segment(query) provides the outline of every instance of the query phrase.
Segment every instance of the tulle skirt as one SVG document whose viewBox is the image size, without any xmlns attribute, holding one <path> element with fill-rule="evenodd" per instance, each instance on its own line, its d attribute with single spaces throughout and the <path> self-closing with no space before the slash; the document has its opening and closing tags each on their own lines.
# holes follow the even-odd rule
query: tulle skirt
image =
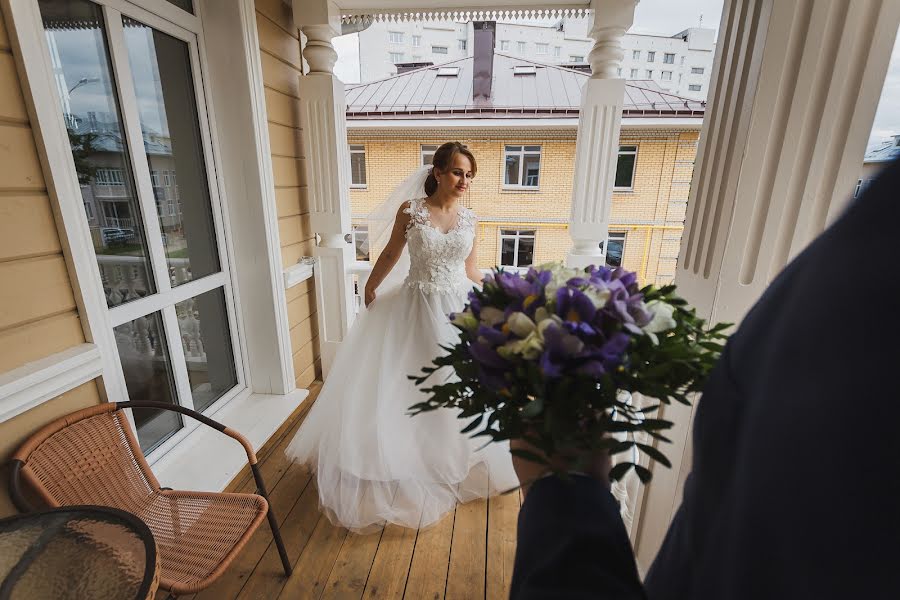
<svg viewBox="0 0 900 600">
<path fill-rule="evenodd" d="M 427 397 L 409 378 L 442 352 L 440 345 L 453 343 L 457 335 L 447 316 L 465 305 L 465 291 L 429 292 L 403 285 L 379 296 L 368 310 L 363 310 L 338 350 L 330 372 L 319 397 L 286 452 L 294 460 L 308 464 L 315 469 L 322 510 L 334 524 L 363 533 L 390 523 L 413 528 L 431 526 L 457 504 L 507 491 L 518 485 L 507 443 L 486 443 L 487 437 L 473 439 L 459 432 L 467 424 L 448 408 L 410 417 L 409 408 Z"/>
</svg>

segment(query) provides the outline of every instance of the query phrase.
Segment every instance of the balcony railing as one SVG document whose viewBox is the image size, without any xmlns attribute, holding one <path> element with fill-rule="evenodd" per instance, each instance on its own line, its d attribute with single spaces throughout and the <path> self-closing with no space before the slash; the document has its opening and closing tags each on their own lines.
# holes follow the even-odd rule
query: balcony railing
<svg viewBox="0 0 900 600">
<path fill-rule="evenodd" d="M 96 198 L 126 198 L 130 197 L 128 189 L 124 184 L 95 184 L 93 186 L 93 193 Z"/>
<path fill-rule="evenodd" d="M 113 306 L 148 295 L 146 283 L 150 278 L 146 272 L 147 268 L 146 257 L 138 256 L 103 254 L 97 253 L 97 259 L 101 277 L 107 297 L 108 305 Z M 170 282 L 172 286 L 191 280 L 190 260 L 186 258 L 168 258 Z"/>
<path fill-rule="evenodd" d="M 149 295 L 146 284 L 149 279 L 146 273 L 147 265 L 144 257 L 138 256 L 103 255 L 98 253 L 97 258 L 101 276 L 109 305 L 114 306 Z M 200 323 L 197 312 L 194 308 L 194 298 L 177 303 L 176 309 L 185 357 L 189 370 L 205 369 L 207 358 L 200 331 Z M 149 335 L 150 323 L 145 316 L 116 329 L 123 335 L 118 341 L 119 345 L 126 344 L 130 353 L 136 356 L 154 357 L 160 352 Z M 190 280 L 191 276 L 189 259 L 183 258 L 168 258 L 171 284 L 175 285 Z"/>
<path fill-rule="evenodd" d="M 106 216 L 105 221 L 107 227 L 120 228 L 125 228 L 129 229 L 135 227 L 134 219 L 130 218 L 110 217 Z"/>
<path fill-rule="evenodd" d="M 349 272 L 353 278 L 354 288 L 354 304 L 357 314 L 363 305 L 363 297 L 365 288 L 373 267 L 374 263 L 367 261 L 355 261 L 349 268 Z M 526 271 L 527 268 L 506 267 L 507 270 L 515 270 Z M 485 274 L 491 273 L 491 269 L 480 269 Z"/>
</svg>

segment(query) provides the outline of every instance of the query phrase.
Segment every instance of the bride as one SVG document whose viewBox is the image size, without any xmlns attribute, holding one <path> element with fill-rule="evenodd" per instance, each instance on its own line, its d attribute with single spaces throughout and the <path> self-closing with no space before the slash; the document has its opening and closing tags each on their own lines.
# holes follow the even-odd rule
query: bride
<svg viewBox="0 0 900 600">
<path fill-rule="evenodd" d="M 286 453 L 296 461 L 308 463 L 315 469 L 321 507 L 333 523 L 361 533 L 392 523 L 413 528 L 431 526 L 458 503 L 495 494 L 518 486 L 507 445 L 479 442 L 460 433 L 462 422 L 449 409 L 409 417 L 407 409 L 425 398 L 409 379 L 442 352 L 440 346 L 452 343 L 457 334 L 447 315 L 463 310 L 468 291 L 483 278 L 476 266 L 476 216 L 459 202 L 477 171 L 475 157 L 465 146 L 452 141 L 441 146 L 434 155 L 433 166 L 421 168 L 397 188 L 385 202 L 369 216 L 369 238 L 376 246 L 387 239 L 365 288 L 365 306 L 336 354 L 329 378 Z"/>
</svg>

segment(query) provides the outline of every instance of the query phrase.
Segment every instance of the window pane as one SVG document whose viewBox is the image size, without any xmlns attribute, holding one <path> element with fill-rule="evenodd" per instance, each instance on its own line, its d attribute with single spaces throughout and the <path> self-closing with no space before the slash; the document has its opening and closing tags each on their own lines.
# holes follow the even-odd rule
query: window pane
<svg viewBox="0 0 900 600">
<path fill-rule="evenodd" d="M 354 233 L 353 237 L 356 254 L 356 260 L 363 261 L 370 261 L 370 255 L 368 245 L 368 226 L 361 225 L 352 227 Z"/>
<path fill-rule="evenodd" d="M 156 292 L 131 163 L 128 152 L 105 39 L 102 12 L 98 6 L 84 1 L 42 0 L 39 4 L 44 23 L 60 101 L 84 205 L 108 306 L 113 307 Z"/>
<path fill-rule="evenodd" d="M 608 241 L 608 246 L 606 254 L 606 266 L 618 267 L 621 266 L 624 243 L 624 236 L 618 237 L 613 237 L 614 234 L 611 234 Z"/>
<path fill-rule="evenodd" d="M 124 374 L 129 399 L 133 401 L 153 401 L 175 404 L 177 396 L 160 313 L 153 313 L 114 328 L 114 334 Z M 182 427 L 180 414 L 154 409 L 134 409 L 134 418 L 141 449 L 146 453 L 158 445 Z"/>
<path fill-rule="evenodd" d="M 138 105 L 144 142 L 150 170 L 171 171 L 170 182 L 159 190 L 166 202 L 173 202 L 175 214 L 161 216 L 160 225 L 173 287 L 218 272 L 220 268 L 217 243 L 197 109 L 188 44 L 138 22 L 124 18 L 125 37 Z"/>
<path fill-rule="evenodd" d="M 541 148 L 540 146 L 525 146 L 524 149 L 525 152 L 540 152 Z"/>
<path fill-rule="evenodd" d="M 505 178 L 505 185 L 520 185 L 519 176 L 521 155 L 506 155 Z"/>
<path fill-rule="evenodd" d="M 525 154 L 524 169 L 524 180 L 523 185 L 531 187 L 537 187 L 539 184 L 540 154 Z"/>
<path fill-rule="evenodd" d="M 534 237 L 520 237 L 518 249 L 518 260 L 516 266 L 521 267 L 531 266 L 533 264 L 535 240 Z"/>
<path fill-rule="evenodd" d="M 170 3 L 184 10 L 193 14 L 192 0 L 166 0 Z"/>
<path fill-rule="evenodd" d="M 202 412 L 237 384 L 232 342 L 230 335 L 228 317 L 223 288 L 217 288 L 175 305 L 193 399 L 194 409 Z"/>
<path fill-rule="evenodd" d="M 636 156 L 633 154 L 620 154 L 618 158 L 615 182 L 615 187 L 624 188 L 631 188 L 633 185 L 633 180 L 635 161 Z"/>
<path fill-rule="evenodd" d="M 351 183 L 354 185 L 366 185 L 366 175 L 365 154 L 363 153 L 355 152 L 351 154 Z"/>
<path fill-rule="evenodd" d="M 502 238 L 501 243 L 501 266 L 515 266 L 515 238 Z"/>
</svg>

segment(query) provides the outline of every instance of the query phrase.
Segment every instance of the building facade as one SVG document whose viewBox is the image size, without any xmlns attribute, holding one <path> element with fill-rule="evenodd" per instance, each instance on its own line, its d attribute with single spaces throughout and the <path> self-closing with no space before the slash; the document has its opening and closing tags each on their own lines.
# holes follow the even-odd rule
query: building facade
<svg viewBox="0 0 900 600">
<path fill-rule="evenodd" d="M 895 134 L 889 139 L 868 150 L 865 155 L 862 168 L 852 197 L 857 198 L 872 182 L 885 165 L 900 157 L 900 134 Z"/>
<path fill-rule="evenodd" d="M 451 128 L 418 130 L 411 128 L 362 129 L 349 124 L 349 138 L 354 183 L 350 195 L 358 249 L 366 235 L 365 217 L 414 169 L 429 162 L 436 147 L 447 141 L 461 141 L 475 154 L 479 170 L 463 202 L 478 214 L 477 246 L 479 268 L 524 268 L 550 261 L 564 261 L 572 243 L 568 230 L 574 174 L 576 140 L 574 127 L 537 131 L 511 123 L 505 129 Z M 660 126 L 652 129 L 623 127 L 620 139 L 619 166 L 606 251 L 606 264 L 638 272 L 641 283 L 670 284 L 674 277 L 700 128 L 682 125 L 675 127 Z M 360 249 L 356 257 L 361 260 L 373 258 Z M 521 180 L 516 173 L 520 161 L 523 165 Z"/>
<path fill-rule="evenodd" d="M 436 64 L 471 56 L 473 45 L 473 31 L 471 22 L 437 21 L 384 22 L 380 20 L 358 34 L 359 82 L 370 82 L 398 74 L 397 64 L 430 62 Z M 652 81 L 668 92 L 691 99 L 706 99 L 712 70 L 716 30 L 706 28 L 690 28 L 670 36 L 628 33 L 623 38 L 624 57 L 618 75 L 624 79 Z M 497 21 L 496 51 L 520 58 L 550 64 L 586 65 L 593 42 L 588 36 L 590 18 L 579 18 L 527 22 Z"/>
<path fill-rule="evenodd" d="M 502 23 L 477 23 L 476 55 L 433 66 L 421 67 L 384 80 L 348 88 L 347 125 L 351 167 L 350 198 L 358 260 L 373 261 L 379 249 L 368 252 L 366 216 L 414 169 L 429 163 L 438 145 L 450 140 L 464 143 L 476 156 L 479 171 L 464 202 L 478 214 L 477 250 L 479 268 L 523 269 L 549 261 L 565 261 L 571 249 L 571 222 L 581 89 L 589 79 L 588 73 L 495 51 L 504 32 Z M 608 237 L 596 236 L 605 263 L 637 272 L 642 283 L 667 284 L 673 280 L 705 103 L 670 94 L 650 81 L 626 84 Z"/>
</svg>

